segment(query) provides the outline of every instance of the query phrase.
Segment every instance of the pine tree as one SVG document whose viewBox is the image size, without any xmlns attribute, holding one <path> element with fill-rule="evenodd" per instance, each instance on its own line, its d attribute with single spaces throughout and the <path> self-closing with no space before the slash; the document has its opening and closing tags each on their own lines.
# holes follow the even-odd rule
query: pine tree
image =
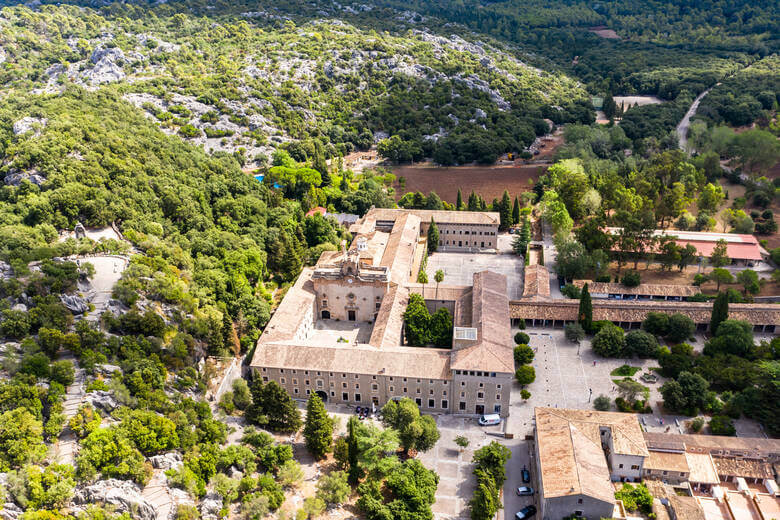
<svg viewBox="0 0 780 520">
<path fill-rule="evenodd" d="M 264 385 L 260 382 L 252 385 L 250 389 L 253 397 L 253 403 L 247 411 L 247 418 L 250 423 L 267 425 L 268 430 L 283 432 L 296 432 L 302 425 L 300 414 L 295 403 L 286 390 L 273 380 Z"/>
<path fill-rule="evenodd" d="M 431 218 L 431 222 L 427 234 L 427 240 L 428 252 L 429 254 L 434 252 L 437 250 L 439 243 L 439 231 L 437 226 L 433 218 Z"/>
<path fill-rule="evenodd" d="M 322 186 L 328 186 L 331 182 L 327 164 L 324 154 L 322 144 L 319 140 L 315 140 L 315 151 L 312 165 L 313 169 L 320 173 L 322 181 Z"/>
<path fill-rule="evenodd" d="M 586 332 L 590 333 L 592 329 L 592 303 L 587 283 L 585 283 L 582 289 L 580 298 L 578 314 L 578 321 Z"/>
<path fill-rule="evenodd" d="M 461 189 L 459 188 L 457 193 L 456 206 L 456 210 L 460 212 L 463 208 L 463 202 Z"/>
<path fill-rule="evenodd" d="M 298 275 L 302 267 L 302 260 L 298 252 L 298 244 L 294 237 L 284 230 L 281 234 L 282 255 L 280 261 L 279 270 L 285 280 L 290 281 L 294 280 Z"/>
<path fill-rule="evenodd" d="M 512 225 L 517 225 L 520 221 L 520 212 L 519 201 L 517 197 L 517 195 L 514 200 L 514 202 L 512 212 Z"/>
<path fill-rule="evenodd" d="M 714 302 L 711 316 L 710 331 L 715 334 L 719 325 L 724 321 L 728 319 L 728 296 L 726 292 L 719 292 Z"/>
<path fill-rule="evenodd" d="M 307 405 L 307 413 L 303 432 L 306 446 L 310 453 L 318 460 L 322 459 L 330 451 L 332 443 L 333 427 L 333 420 L 329 417 L 321 399 L 316 393 L 312 393 L 309 398 Z"/>
<path fill-rule="evenodd" d="M 499 229 L 505 230 L 512 226 L 512 204 L 511 199 L 507 190 L 504 190 L 501 200 L 499 204 L 500 222 Z"/>
<path fill-rule="evenodd" d="M 617 106 L 612 96 L 611 92 L 608 91 L 603 101 L 602 106 L 602 110 L 608 119 L 612 119 L 615 117 L 617 110 Z"/>
</svg>

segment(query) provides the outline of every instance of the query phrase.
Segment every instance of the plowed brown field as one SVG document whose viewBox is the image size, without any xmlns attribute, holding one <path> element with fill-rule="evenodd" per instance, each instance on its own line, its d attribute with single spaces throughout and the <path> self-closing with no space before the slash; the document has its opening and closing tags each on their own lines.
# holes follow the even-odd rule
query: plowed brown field
<svg viewBox="0 0 780 520">
<path fill-rule="evenodd" d="M 462 191 L 464 203 L 472 191 L 480 195 L 489 203 L 495 198 L 500 198 L 504 190 L 508 190 L 512 198 L 517 195 L 532 188 L 531 180 L 535 180 L 546 171 L 548 165 L 524 165 L 522 166 L 491 166 L 429 167 L 401 166 L 393 168 L 393 172 L 398 178 L 405 177 L 406 181 L 405 192 L 400 190 L 397 181 L 395 186 L 398 199 L 406 192 L 414 192 L 419 191 L 427 195 L 430 191 L 434 191 L 444 200 L 451 203 L 456 203 L 458 188 Z"/>
</svg>

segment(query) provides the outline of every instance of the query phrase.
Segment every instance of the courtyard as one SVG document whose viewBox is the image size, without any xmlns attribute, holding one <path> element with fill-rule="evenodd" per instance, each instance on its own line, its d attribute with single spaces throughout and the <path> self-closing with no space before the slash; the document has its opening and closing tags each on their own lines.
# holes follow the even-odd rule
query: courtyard
<svg viewBox="0 0 780 520">
<path fill-rule="evenodd" d="M 444 273 L 444 283 L 450 285 L 472 286 L 473 282 L 473 275 L 478 272 L 488 270 L 505 275 L 507 279 L 509 300 L 518 299 L 522 296 L 523 284 L 523 273 L 524 263 L 523 258 L 507 252 L 491 253 L 474 253 L 438 252 L 431 254 L 428 258 L 426 267 L 429 283 L 434 284 L 434 275 L 440 268 Z"/>
</svg>

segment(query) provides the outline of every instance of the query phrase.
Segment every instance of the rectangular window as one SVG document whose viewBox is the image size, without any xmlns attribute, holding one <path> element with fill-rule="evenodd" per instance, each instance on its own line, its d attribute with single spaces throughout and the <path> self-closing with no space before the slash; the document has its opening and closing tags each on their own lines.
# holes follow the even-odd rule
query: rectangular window
<svg viewBox="0 0 780 520">
<path fill-rule="evenodd" d="M 268 382 L 269 380 L 268 376 L 263 376 L 263 382 Z"/>
<path fill-rule="evenodd" d="M 304 374 L 307 375 L 309 375 L 309 371 L 307 370 L 305 370 Z"/>
<path fill-rule="evenodd" d="M 619 469 L 622 469 L 623 468 L 623 464 L 619 464 Z"/>
<path fill-rule="evenodd" d="M 355 388 L 356 390 L 360 388 L 359 385 L 359 383 L 355 383 Z"/>
<path fill-rule="evenodd" d="M 335 397 L 335 392 L 333 391 L 331 391 L 330 394 L 331 397 Z"/>
<path fill-rule="evenodd" d="M 421 407 L 422 405 L 421 400 L 420 398 L 416 398 L 415 401 L 418 407 Z"/>
<path fill-rule="evenodd" d="M 581 498 L 579 499 L 578 500 L 578 504 L 582 504 L 583 503 L 583 499 Z"/>
<path fill-rule="evenodd" d="M 663 475 L 667 475 L 668 473 L 668 471 L 663 471 L 662 473 Z M 621 466 L 622 468 L 622 465 Z"/>
<path fill-rule="evenodd" d="M 342 393 L 342 399 L 343 401 L 347 401 L 349 400 L 349 396 L 348 393 Z"/>
<path fill-rule="evenodd" d="M 286 382 L 285 378 L 280 378 L 280 383 L 282 384 L 286 384 Z"/>
<path fill-rule="evenodd" d="M 466 409 L 466 402 L 461 401 L 460 403 L 459 401 L 459 410 L 461 411 L 465 411 Z"/>
<path fill-rule="evenodd" d="M 502 388 L 501 384 L 497 384 L 496 386 L 497 390 L 500 390 Z"/>
<path fill-rule="evenodd" d="M 403 389 L 403 393 L 406 394 L 408 391 L 407 387 L 404 387 Z"/>
<path fill-rule="evenodd" d="M 632 465 L 631 468 L 633 470 L 639 470 L 639 465 Z"/>
<path fill-rule="evenodd" d="M 373 375 L 372 378 L 372 380 L 376 380 L 377 379 L 376 375 Z"/>
<path fill-rule="evenodd" d="M 372 389 L 373 391 L 377 391 L 378 389 L 378 385 L 376 384 L 372 384 Z"/>
<path fill-rule="evenodd" d="M 477 394 L 477 398 L 480 399 L 484 399 L 484 393 L 482 392 L 478 392 Z"/>
<path fill-rule="evenodd" d="M 429 395 L 434 395 L 434 390 L 432 389 L 429 390 Z"/>
<path fill-rule="evenodd" d="M 429 399 L 428 402 L 428 407 L 431 408 L 435 408 L 435 403 L 434 399 Z"/>
<path fill-rule="evenodd" d="M 441 404 L 442 409 L 448 409 L 448 400 L 443 400 L 442 399 Z"/>
<path fill-rule="evenodd" d="M 417 388 L 416 391 L 417 394 L 421 394 L 421 389 L 419 388 Z"/>
<path fill-rule="evenodd" d="M 499 401 L 501 400 L 501 395 L 499 394 L 496 395 L 496 400 Z"/>
<path fill-rule="evenodd" d="M 267 368 L 263 367 L 262 370 L 262 372 L 267 372 Z"/>
<path fill-rule="evenodd" d="M 310 389 L 306 389 L 306 394 L 307 396 L 310 395 L 311 391 L 310 393 Z"/>
<path fill-rule="evenodd" d="M 295 385 L 299 384 L 298 383 L 298 379 L 297 378 L 293 378 L 292 380 L 292 384 Z"/>
<path fill-rule="evenodd" d="M 355 396 L 355 401 L 357 402 L 361 402 L 361 394 L 356 393 Z"/>
<path fill-rule="evenodd" d="M 461 398 L 465 398 L 465 392 L 461 392 L 460 396 Z"/>
<path fill-rule="evenodd" d="M 443 396 L 447 396 L 447 391 L 445 390 L 442 391 Z"/>
<path fill-rule="evenodd" d="M 310 385 L 310 380 L 306 379 L 308 380 L 305 380 L 305 385 L 308 386 Z"/>
<path fill-rule="evenodd" d="M 294 394 L 298 394 L 299 392 L 298 388 L 294 388 L 294 390 L 293 388 Z"/>
<path fill-rule="evenodd" d="M 342 383 L 342 388 L 347 388 L 347 383 L 345 382 Z"/>
<path fill-rule="evenodd" d="M 494 413 L 498 413 L 497 414 L 501 412 L 501 405 L 497 404 L 495 405 L 494 406 Z"/>
</svg>

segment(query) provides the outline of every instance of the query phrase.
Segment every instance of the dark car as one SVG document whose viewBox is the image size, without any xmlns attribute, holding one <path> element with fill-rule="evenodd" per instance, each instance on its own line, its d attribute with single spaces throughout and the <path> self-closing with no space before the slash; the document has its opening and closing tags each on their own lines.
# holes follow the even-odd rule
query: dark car
<svg viewBox="0 0 780 520">
<path fill-rule="evenodd" d="M 518 512 L 516 514 L 516 520 L 524 520 L 531 517 L 535 515 L 537 511 L 536 507 L 534 505 L 530 505 L 523 508 Z"/>
<path fill-rule="evenodd" d="M 530 482 L 530 473 L 525 466 L 524 466 L 521 473 L 522 475 L 522 480 L 525 484 Z"/>
</svg>

